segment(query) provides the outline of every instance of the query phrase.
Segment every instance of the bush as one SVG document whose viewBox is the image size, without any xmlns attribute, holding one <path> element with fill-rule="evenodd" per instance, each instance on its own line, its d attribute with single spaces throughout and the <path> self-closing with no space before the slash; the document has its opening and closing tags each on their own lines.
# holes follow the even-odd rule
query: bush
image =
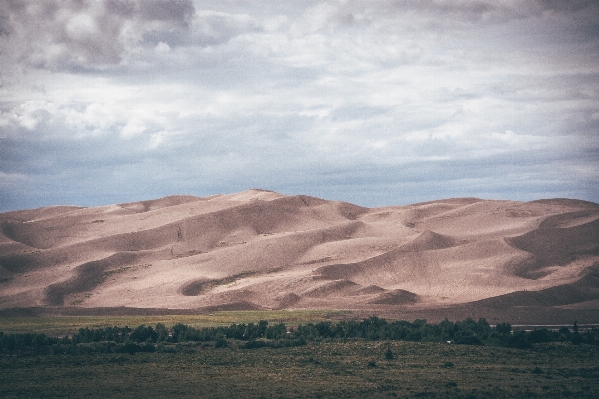
<svg viewBox="0 0 599 399">
<path fill-rule="evenodd" d="M 511 332 L 512 328 L 510 324 L 508 323 L 500 323 L 496 325 L 495 330 L 498 334 L 504 334 L 509 335 Z"/>
<path fill-rule="evenodd" d="M 143 324 L 134 330 L 129 337 L 131 341 L 140 343 L 148 341 L 155 342 L 157 341 L 158 335 L 154 329 L 150 326 L 146 327 Z"/>
<path fill-rule="evenodd" d="M 512 348 L 523 349 L 527 349 L 532 347 L 531 343 L 528 341 L 526 332 L 524 331 L 516 331 L 508 340 L 508 346 Z"/>
<path fill-rule="evenodd" d="M 394 359 L 394 355 L 390 348 L 389 347 L 385 353 L 385 359 L 390 360 Z"/>
<path fill-rule="evenodd" d="M 140 352 L 156 352 L 156 348 L 151 344 L 139 345 L 135 343 L 130 342 L 123 345 L 124 346 L 117 347 L 116 352 L 119 353 L 123 353 L 134 354 Z"/>
<path fill-rule="evenodd" d="M 228 347 L 228 343 L 226 339 L 224 337 L 220 337 L 216 339 L 215 346 L 217 348 L 224 348 Z"/>
<path fill-rule="evenodd" d="M 242 349 L 255 349 L 269 346 L 268 343 L 262 340 L 250 340 L 239 347 Z"/>
<path fill-rule="evenodd" d="M 528 333 L 528 341 L 531 343 L 541 343 L 550 342 L 551 338 L 548 330 L 546 329 L 543 329 L 539 330 L 534 330 Z"/>
<path fill-rule="evenodd" d="M 543 372 L 538 366 L 531 372 L 534 374 L 543 374 Z"/>
<path fill-rule="evenodd" d="M 478 338 L 475 333 L 467 331 L 458 331 L 458 333 L 456 334 L 454 342 L 457 344 L 477 345 L 481 345 L 483 344 L 479 337 Z"/>
<path fill-rule="evenodd" d="M 577 332 L 573 334 L 572 335 L 570 340 L 573 345 L 579 345 L 583 343 L 584 341 L 584 337 Z"/>
<path fill-rule="evenodd" d="M 164 343 L 159 343 L 156 347 L 156 352 L 161 353 L 175 353 L 177 352 L 175 348 L 173 346 L 169 346 L 162 344 Z"/>
</svg>

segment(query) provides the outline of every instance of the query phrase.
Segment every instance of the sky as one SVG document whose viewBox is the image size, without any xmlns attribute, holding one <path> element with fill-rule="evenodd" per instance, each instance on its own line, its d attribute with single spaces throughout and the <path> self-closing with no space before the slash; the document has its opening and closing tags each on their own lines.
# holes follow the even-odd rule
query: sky
<svg viewBox="0 0 599 399">
<path fill-rule="evenodd" d="M 137 201 L 177 194 L 203 196 L 261 188 L 291 195 L 302 194 L 374 207 L 459 197 L 529 201 L 544 198 L 572 198 L 599 202 L 599 2 L 592 0 L 459 0 L 333 1 L 51 0 L 39 1 L 1 0 L 0 5 L 0 212 L 63 204 L 91 206 Z"/>
</svg>

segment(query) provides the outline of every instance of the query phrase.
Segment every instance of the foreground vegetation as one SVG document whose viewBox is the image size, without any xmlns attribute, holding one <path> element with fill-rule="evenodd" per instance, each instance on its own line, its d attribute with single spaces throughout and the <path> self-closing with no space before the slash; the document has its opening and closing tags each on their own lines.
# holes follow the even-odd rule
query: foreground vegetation
<svg viewBox="0 0 599 399">
<path fill-rule="evenodd" d="M 173 397 L 240 398 L 340 398 L 445 397 L 449 398 L 510 397 L 580 397 L 599 398 L 599 352 L 597 347 L 564 343 L 539 344 L 528 350 L 434 343 L 395 341 L 353 341 L 318 343 L 284 349 L 264 348 L 253 350 L 207 348 L 200 344 L 187 343 L 176 353 L 99 354 L 30 356 L 0 356 L 0 398 L 44 398 L 95 397 L 128 398 L 134 397 L 155 398 Z"/>
<path fill-rule="evenodd" d="M 227 326 L 198 328 L 178 323 L 169 328 L 160 322 L 156 327 L 141 325 L 134 329 L 128 327 L 82 328 L 70 336 L 54 337 L 39 333 L 6 334 L 0 331 L 0 353 L 11 354 L 77 354 L 94 352 L 109 353 L 166 352 L 177 352 L 181 346 L 176 344 L 191 342 L 222 348 L 228 347 L 246 349 L 266 347 L 280 348 L 305 345 L 309 343 L 359 339 L 373 341 L 392 340 L 454 343 L 458 344 L 481 345 L 526 349 L 537 343 L 568 342 L 575 344 L 599 345 L 599 332 L 597 328 L 580 333 L 575 322 L 572 333 L 566 326 L 556 332 L 545 329 L 530 331 L 513 331 L 509 323 L 501 323 L 492 328 L 485 319 L 452 322 L 447 320 L 432 325 L 423 320 L 390 322 L 379 317 L 371 317 L 362 321 L 346 320 L 333 323 L 329 321 L 301 324 L 295 328 L 289 328 L 282 322 L 271 324 L 264 319 L 257 323 L 244 323 Z"/>
<path fill-rule="evenodd" d="M 0 398 L 109 397 L 113 398 L 148 397 L 272 398 L 375 397 L 471 397 L 599 397 L 599 350 L 597 329 L 579 333 L 574 326 L 557 331 L 512 332 L 508 323 L 492 327 L 483 319 L 429 324 L 423 320 L 390 322 L 374 317 L 361 321 L 315 322 L 288 329 L 282 322 L 253 322 L 214 327 L 196 328 L 183 324 L 129 327 L 83 328 L 70 336 L 56 337 L 35 333 L 0 333 Z"/>
</svg>

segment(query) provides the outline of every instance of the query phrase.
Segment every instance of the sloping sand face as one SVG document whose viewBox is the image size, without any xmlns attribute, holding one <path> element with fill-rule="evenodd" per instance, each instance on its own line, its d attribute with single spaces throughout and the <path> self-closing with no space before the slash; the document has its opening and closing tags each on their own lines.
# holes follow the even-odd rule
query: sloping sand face
<svg viewBox="0 0 599 399">
<path fill-rule="evenodd" d="M 305 196 L 286 196 L 265 190 L 250 190 L 237 194 L 206 197 L 174 196 L 157 200 L 91 208 L 53 207 L 0 214 L 0 309 L 36 307 L 74 307 L 81 309 L 112 307 L 179 309 L 353 309 L 372 313 L 410 309 L 429 309 L 475 303 L 491 306 L 547 306 L 568 306 L 591 310 L 599 301 L 597 273 L 599 266 L 599 204 L 560 199 L 529 202 L 491 201 L 470 198 L 442 200 L 406 206 L 369 209 L 350 204 Z"/>
</svg>

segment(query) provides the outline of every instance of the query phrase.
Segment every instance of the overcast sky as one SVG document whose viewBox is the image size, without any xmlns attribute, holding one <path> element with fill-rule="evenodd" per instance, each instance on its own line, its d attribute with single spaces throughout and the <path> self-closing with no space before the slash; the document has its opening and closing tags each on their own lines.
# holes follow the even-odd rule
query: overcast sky
<svg viewBox="0 0 599 399">
<path fill-rule="evenodd" d="M 368 206 L 399 205 L 452 197 L 527 200 L 562 197 L 599 201 L 599 1 L 532 0 L 278 1 L 56 0 L 0 1 L 0 211 L 63 204 L 88 206 L 151 199 L 174 194 L 209 195 L 261 187 L 287 194 L 305 194 Z"/>
</svg>

